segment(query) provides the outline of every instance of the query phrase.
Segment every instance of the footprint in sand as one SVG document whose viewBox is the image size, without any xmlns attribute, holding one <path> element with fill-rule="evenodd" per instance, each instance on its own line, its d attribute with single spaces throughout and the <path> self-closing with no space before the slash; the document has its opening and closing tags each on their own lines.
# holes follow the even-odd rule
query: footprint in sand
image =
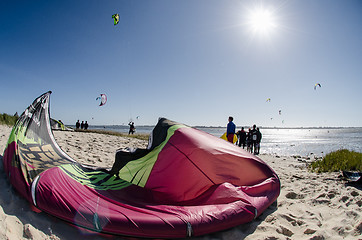
<svg viewBox="0 0 362 240">
<path fill-rule="evenodd" d="M 318 204 L 329 204 L 331 201 L 327 199 L 312 199 L 311 202 L 314 206 Z"/>
<path fill-rule="evenodd" d="M 304 224 L 305 224 L 305 222 L 301 220 L 296 220 L 296 217 L 291 214 L 287 215 L 285 214 L 281 214 L 280 216 L 285 219 L 294 226 L 300 226 Z"/>
<path fill-rule="evenodd" d="M 277 219 L 275 216 L 271 215 L 270 215 L 265 218 L 265 222 L 267 222 L 271 223 L 276 221 Z"/>
<path fill-rule="evenodd" d="M 287 197 L 285 198 L 292 199 L 304 199 L 304 195 L 298 194 L 294 192 L 288 192 L 285 196 Z"/>
<path fill-rule="evenodd" d="M 316 235 L 318 236 L 314 236 L 308 240 L 325 240 L 326 238 L 322 235 Z"/>
<path fill-rule="evenodd" d="M 350 218 L 352 218 L 358 220 L 359 218 L 359 214 L 357 212 L 353 211 L 346 211 L 346 215 Z"/>
<path fill-rule="evenodd" d="M 287 228 L 283 226 L 281 226 L 275 230 L 279 233 L 284 235 L 290 237 L 294 234 L 292 231 Z"/>
<path fill-rule="evenodd" d="M 328 198 L 331 199 L 335 197 L 337 193 L 338 192 L 331 190 L 333 191 L 330 191 L 327 195 Z"/>
<path fill-rule="evenodd" d="M 357 191 L 352 191 L 351 194 L 353 196 L 355 197 L 360 195 L 359 194 Z"/>
<path fill-rule="evenodd" d="M 341 226 L 338 226 L 331 228 L 336 232 L 339 234 L 337 235 L 344 236 L 346 235 L 346 231 L 345 227 Z"/>
<path fill-rule="evenodd" d="M 319 198 L 323 198 L 327 196 L 325 195 L 327 194 L 323 193 L 321 194 L 316 198 L 318 199 Z"/>
<path fill-rule="evenodd" d="M 347 196 L 343 196 L 340 200 L 340 201 L 345 202 L 350 198 Z"/>
<path fill-rule="evenodd" d="M 362 222 L 361 222 L 355 225 L 355 231 L 356 235 L 361 235 L 362 233 Z"/>
<path fill-rule="evenodd" d="M 316 230 L 308 228 L 308 230 L 307 228 L 304 232 L 304 234 L 311 235 L 309 234 L 313 234 L 317 231 Z"/>
<path fill-rule="evenodd" d="M 286 198 L 291 199 L 296 199 L 297 198 L 297 194 L 294 192 L 290 192 L 286 194 Z"/>
</svg>

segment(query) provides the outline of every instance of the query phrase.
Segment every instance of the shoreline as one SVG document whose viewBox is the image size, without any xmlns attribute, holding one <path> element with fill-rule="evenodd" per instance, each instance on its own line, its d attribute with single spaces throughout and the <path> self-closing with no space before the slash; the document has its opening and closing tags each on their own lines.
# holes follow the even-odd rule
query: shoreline
<svg viewBox="0 0 362 240">
<path fill-rule="evenodd" d="M 278 126 L 280 127 L 275 126 L 271 127 L 272 126 L 259 126 L 259 128 L 266 129 L 347 129 L 362 128 L 362 126 L 324 126 L 316 127 L 308 126 L 302 127 L 304 126 L 296 127 L 288 127 Z M 114 125 L 112 124 L 100 125 L 94 124 L 96 125 L 92 125 L 87 129 L 100 129 L 115 128 L 129 129 L 129 125 L 123 125 L 119 124 Z M 226 130 L 226 126 L 205 126 L 197 125 L 195 126 L 191 126 L 189 127 L 196 128 L 212 128 L 210 129 L 217 128 L 225 128 Z M 148 128 L 153 128 L 156 126 L 154 125 L 137 125 L 137 127 Z M 250 126 L 238 125 L 237 124 L 236 129 L 240 129 L 242 127 L 247 128 L 252 127 L 252 125 Z M 75 129 L 75 125 L 69 124 L 65 124 L 66 127 L 69 127 Z"/>
<path fill-rule="evenodd" d="M 362 128 L 354 129 L 355 130 L 347 129 L 308 129 L 261 129 L 263 136 L 261 144 L 261 153 L 265 153 L 273 155 L 286 156 L 302 156 L 306 158 L 310 157 L 311 159 L 323 157 L 327 154 L 341 149 L 345 149 L 362 153 L 362 148 L 360 143 L 362 140 Z M 223 135 L 225 131 L 224 127 L 220 128 L 204 128 L 198 129 L 214 136 L 219 137 Z M 146 128 L 138 127 L 136 133 L 149 135 L 153 128 Z M 121 132 L 122 135 L 127 135 L 128 129 L 109 128 L 108 131 L 113 132 Z"/>
<path fill-rule="evenodd" d="M 336 172 L 328 173 L 320 173 L 308 172 L 307 163 L 301 156 L 301 161 L 292 156 L 280 156 L 261 154 L 257 156 L 267 163 L 278 175 L 281 181 L 281 192 L 278 200 L 274 203 L 263 213 L 253 221 L 224 231 L 193 238 L 202 240 L 221 239 L 231 240 L 238 239 L 358 239 L 362 232 L 362 189 L 352 185 L 340 178 L 340 173 Z M 8 181 L 0 163 L 0 239 L 72 239 L 76 238 L 87 239 L 127 239 L 127 237 L 118 236 L 102 235 L 80 229 L 61 220 L 55 218 L 43 212 L 37 213 L 32 210 L 31 204 L 17 194 Z M 55 139 L 64 152 L 79 162 L 104 167 L 113 165 L 116 150 L 122 148 L 143 148 L 147 146 L 147 141 L 134 138 L 116 136 L 96 133 L 71 131 L 54 131 Z M 11 128 L 0 124 L 0 151 L 2 156 L 7 143 Z"/>
</svg>

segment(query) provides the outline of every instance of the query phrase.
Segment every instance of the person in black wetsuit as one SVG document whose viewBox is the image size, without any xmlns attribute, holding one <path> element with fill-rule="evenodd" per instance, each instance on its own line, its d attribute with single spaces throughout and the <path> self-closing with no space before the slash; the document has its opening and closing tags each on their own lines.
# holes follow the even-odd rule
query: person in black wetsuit
<svg viewBox="0 0 362 240">
<path fill-rule="evenodd" d="M 262 135 L 259 128 L 257 128 L 257 134 L 256 149 L 255 148 L 254 153 L 258 155 L 260 152 L 260 145 L 262 137 Z"/>
<path fill-rule="evenodd" d="M 256 153 L 257 137 L 257 131 L 256 126 L 254 123 L 253 128 L 251 131 L 251 142 L 252 140 L 251 149 L 251 153 L 257 154 Z"/>
<path fill-rule="evenodd" d="M 251 128 L 249 128 L 248 132 L 246 137 L 247 149 L 248 152 L 252 152 L 252 139 Z"/>
<path fill-rule="evenodd" d="M 135 130 L 134 122 L 130 122 L 128 125 L 130 126 L 129 130 L 129 134 L 134 134 Z"/>
<path fill-rule="evenodd" d="M 246 145 L 246 140 L 247 136 L 245 131 L 243 126 L 240 131 L 237 132 L 238 140 L 238 145 L 240 148 L 242 144 L 243 148 L 244 149 Z"/>
</svg>

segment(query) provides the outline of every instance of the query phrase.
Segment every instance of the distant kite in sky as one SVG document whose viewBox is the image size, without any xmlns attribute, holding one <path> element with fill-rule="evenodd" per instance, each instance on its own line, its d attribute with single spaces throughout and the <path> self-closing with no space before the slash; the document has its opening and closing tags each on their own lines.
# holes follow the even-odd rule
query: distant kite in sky
<svg viewBox="0 0 362 240">
<path fill-rule="evenodd" d="M 100 94 L 100 96 L 95 99 L 97 100 L 101 100 L 100 105 L 98 106 L 102 106 L 106 104 L 107 100 L 107 96 L 104 94 Z"/>
<path fill-rule="evenodd" d="M 281 110 L 279 110 L 279 115 L 281 115 Z"/>
<path fill-rule="evenodd" d="M 317 88 L 317 86 L 321 87 L 321 84 L 320 83 L 316 83 L 314 87 L 314 90 L 318 89 Z"/>
<path fill-rule="evenodd" d="M 112 17 L 114 20 L 114 25 L 117 25 L 119 22 L 119 14 L 113 14 Z"/>
<path fill-rule="evenodd" d="M 269 97 L 266 101 L 266 102 L 270 102 L 271 100 Z"/>
</svg>

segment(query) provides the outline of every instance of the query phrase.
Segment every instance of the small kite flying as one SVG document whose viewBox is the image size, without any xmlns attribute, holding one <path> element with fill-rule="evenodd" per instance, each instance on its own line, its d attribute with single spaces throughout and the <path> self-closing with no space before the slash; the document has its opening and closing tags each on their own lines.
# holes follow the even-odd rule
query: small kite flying
<svg viewBox="0 0 362 240">
<path fill-rule="evenodd" d="M 266 102 L 270 102 L 271 100 L 269 97 L 266 101 Z"/>
<path fill-rule="evenodd" d="M 314 87 L 314 90 L 318 89 L 317 88 L 317 86 L 321 87 L 321 84 L 320 83 L 316 83 Z"/>
<path fill-rule="evenodd" d="M 106 104 L 107 100 L 107 96 L 104 94 L 100 94 L 100 96 L 95 99 L 97 100 L 101 100 L 100 105 L 98 106 L 102 106 Z"/>
<path fill-rule="evenodd" d="M 119 22 L 119 14 L 113 14 L 112 17 L 114 20 L 114 25 L 117 25 Z"/>
</svg>

